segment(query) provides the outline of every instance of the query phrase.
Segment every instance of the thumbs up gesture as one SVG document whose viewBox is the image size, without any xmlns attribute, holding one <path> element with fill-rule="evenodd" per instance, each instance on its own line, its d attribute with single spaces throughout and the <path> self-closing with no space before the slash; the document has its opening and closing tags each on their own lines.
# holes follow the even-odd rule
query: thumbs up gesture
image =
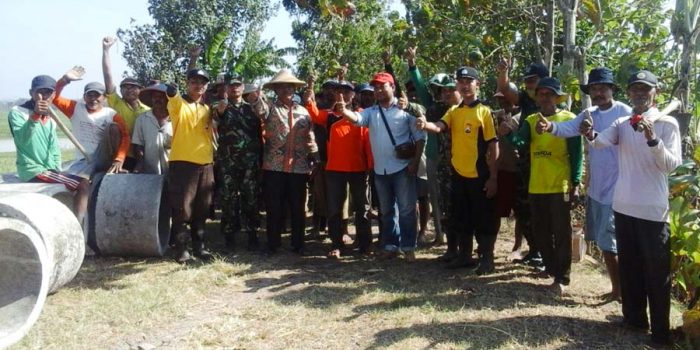
<svg viewBox="0 0 700 350">
<path fill-rule="evenodd" d="M 346 101 L 345 103 L 343 94 L 338 94 L 336 102 L 334 108 L 334 112 L 339 114 L 344 112 L 343 111 L 346 109 Z"/>
<path fill-rule="evenodd" d="M 536 131 L 538 134 L 542 134 L 545 132 L 547 132 L 551 131 L 552 126 L 552 122 L 551 122 L 544 117 L 542 113 L 538 113 L 539 118 L 536 125 Z"/>
<path fill-rule="evenodd" d="M 584 118 L 581 122 L 579 128 L 579 133 L 584 136 L 589 137 L 593 130 L 593 120 L 589 111 L 587 109 L 584 113 Z"/>
</svg>

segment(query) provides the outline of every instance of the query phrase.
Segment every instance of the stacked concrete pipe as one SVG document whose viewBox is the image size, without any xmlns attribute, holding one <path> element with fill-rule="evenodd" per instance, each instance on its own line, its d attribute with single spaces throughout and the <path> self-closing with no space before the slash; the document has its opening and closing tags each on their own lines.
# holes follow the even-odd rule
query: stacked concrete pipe
<svg viewBox="0 0 700 350">
<path fill-rule="evenodd" d="M 94 217 L 95 223 L 95 239 L 101 255 L 122 256 L 159 257 L 164 254 L 168 246 L 170 234 L 170 213 L 165 186 L 165 177 L 161 175 L 143 174 L 108 174 L 103 178 L 97 194 Z"/>
<path fill-rule="evenodd" d="M 83 232 L 76 218 L 69 209 L 58 201 L 45 195 L 30 193 L 3 193 L 0 198 L 0 256 L 0 349 L 19 341 L 29 330 L 38 317 L 43 307 L 47 294 L 54 292 L 74 278 L 82 264 L 85 248 Z"/>
</svg>

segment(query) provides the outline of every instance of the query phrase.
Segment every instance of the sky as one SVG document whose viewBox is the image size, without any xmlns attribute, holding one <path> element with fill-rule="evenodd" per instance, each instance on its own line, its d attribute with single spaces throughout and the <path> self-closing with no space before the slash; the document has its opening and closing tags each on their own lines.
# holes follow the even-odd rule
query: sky
<svg viewBox="0 0 700 350">
<path fill-rule="evenodd" d="M 58 79 L 69 69 L 76 65 L 84 66 L 86 72 L 83 81 L 72 83 L 64 91 L 64 95 L 71 98 L 82 96 L 82 89 L 87 82 L 96 81 L 103 81 L 101 65 L 102 51 L 101 39 L 106 35 L 116 36 L 117 29 L 130 27 L 132 17 L 136 24 L 153 23 L 147 10 L 148 0 L 93 1 L 81 0 L 3 0 L 2 8 L 3 19 L 0 23 L 0 46 L 3 50 L 3 58 L 0 67 L 0 100 L 11 100 L 28 97 L 31 80 L 35 75 L 46 74 Z M 277 14 L 269 21 L 262 35 L 263 39 L 275 38 L 274 43 L 279 47 L 297 46 L 291 36 L 291 18 L 281 6 Z M 112 72 L 116 79 L 121 78 L 122 72 L 129 70 L 125 61 L 121 56 L 123 45 L 119 42 L 111 48 Z M 42 19 L 45 24 L 37 25 Z"/>
</svg>

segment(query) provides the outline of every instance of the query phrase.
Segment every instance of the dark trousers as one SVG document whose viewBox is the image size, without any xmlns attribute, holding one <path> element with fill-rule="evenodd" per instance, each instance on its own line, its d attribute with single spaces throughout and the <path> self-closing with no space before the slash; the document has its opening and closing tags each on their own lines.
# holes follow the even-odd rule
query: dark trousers
<svg viewBox="0 0 700 350">
<path fill-rule="evenodd" d="M 292 229 L 291 234 L 291 244 L 293 249 L 302 249 L 304 245 L 305 211 L 305 204 L 307 192 L 307 183 L 309 179 L 309 175 L 265 170 L 264 173 L 265 198 L 267 214 L 267 227 L 268 249 L 275 250 L 281 246 L 281 234 L 285 227 L 284 216 L 285 211 L 289 209 Z"/>
<path fill-rule="evenodd" d="M 329 234 L 332 240 L 334 249 L 342 249 L 344 246 L 342 239 L 343 232 L 342 227 L 342 215 L 343 205 L 347 195 L 347 187 L 349 186 L 355 218 L 356 234 L 358 241 L 360 250 L 367 250 L 371 241 L 371 234 L 368 216 L 369 209 L 368 188 L 367 175 L 363 172 L 346 172 L 326 171 L 326 190 L 327 202 L 328 224 Z"/>
<path fill-rule="evenodd" d="M 209 213 L 214 185 L 214 177 L 212 164 L 201 165 L 183 161 L 172 161 L 169 163 L 168 184 L 169 199 L 172 211 L 172 226 L 171 231 L 175 238 L 175 242 L 182 247 L 186 244 L 187 237 L 185 224 L 189 222 L 193 247 L 198 250 L 202 246 L 206 219 Z"/>
<path fill-rule="evenodd" d="M 625 321 L 634 326 L 645 327 L 649 324 L 646 311 L 648 301 L 650 313 L 652 337 L 666 340 L 669 336 L 669 327 L 671 276 L 670 266 L 671 262 L 669 231 L 669 223 L 650 221 L 615 212 L 615 224 L 618 249 L 620 284 L 623 314 Z"/>
<path fill-rule="evenodd" d="M 459 255 L 471 256 L 473 248 L 473 238 L 476 236 L 480 254 L 493 256 L 496 233 L 493 227 L 493 217 L 495 213 L 495 198 L 486 198 L 484 189 L 486 178 L 466 178 L 454 173 L 452 177 L 451 209 L 449 234 L 458 236 L 459 250 Z"/>
<path fill-rule="evenodd" d="M 530 194 L 529 198 L 531 210 L 531 219 L 533 235 L 536 245 L 540 252 L 547 272 L 554 276 L 556 282 L 567 285 L 570 281 L 572 239 L 572 232 L 570 210 L 570 203 L 565 201 L 563 192 L 554 194 Z"/>
</svg>

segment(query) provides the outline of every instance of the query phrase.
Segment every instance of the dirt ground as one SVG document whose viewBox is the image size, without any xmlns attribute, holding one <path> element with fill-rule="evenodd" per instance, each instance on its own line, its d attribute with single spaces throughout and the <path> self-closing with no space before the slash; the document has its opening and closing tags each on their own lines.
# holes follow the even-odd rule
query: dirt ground
<svg viewBox="0 0 700 350">
<path fill-rule="evenodd" d="M 301 258 L 285 250 L 269 258 L 242 251 L 232 255 L 220 255 L 213 263 L 182 266 L 165 259 L 86 258 L 81 271 L 72 282 L 48 298 L 42 315 L 30 332 L 14 349 L 644 349 L 649 336 L 624 329 L 615 323 L 621 321 L 620 303 L 603 301 L 600 296 L 609 291 L 609 282 L 597 262 L 590 258 L 573 265 L 572 282 L 565 297 L 556 296 L 548 286 L 552 279 L 538 279 L 531 268 L 505 261 L 513 242 L 512 221 L 503 225 L 497 248 L 496 273 L 481 278 L 469 270 L 447 270 L 435 258 L 444 251 L 444 246 L 421 249 L 414 264 L 400 259 L 381 261 L 371 258 L 345 257 L 335 262 L 324 257 L 329 241 L 309 241 L 308 246 L 314 255 Z M 214 249 L 222 247 L 217 225 L 209 226 Z M 672 310 L 672 327 L 680 324 L 680 312 Z"/>
</svg>

